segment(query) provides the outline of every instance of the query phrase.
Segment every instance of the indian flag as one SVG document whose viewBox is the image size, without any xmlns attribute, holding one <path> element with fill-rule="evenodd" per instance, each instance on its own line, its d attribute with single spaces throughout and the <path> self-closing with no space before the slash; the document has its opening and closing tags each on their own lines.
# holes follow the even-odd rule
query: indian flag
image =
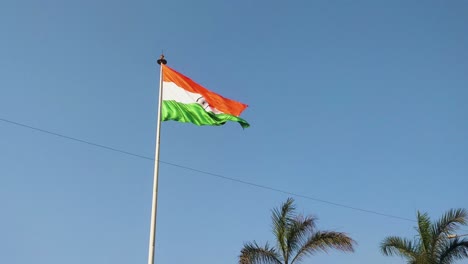
<svg viewBox="0 0 468 264">
<path fill-rule="evenodd" d="M 248 106 L 244 104 L 224 97 L 208 90 L 187 77 L 165 65 L 161 65 L 163 74 L 162 109 L 161 115 L 162 121 L 172 120 L 182 122 L 192 123 L 200 126 L 207 125 L 219 126 L 224 124 L 228 121 L 238 122 L 244 128 L 250 127 L 247 121 L 239 117 L 241 112 Z"/>
</svg>

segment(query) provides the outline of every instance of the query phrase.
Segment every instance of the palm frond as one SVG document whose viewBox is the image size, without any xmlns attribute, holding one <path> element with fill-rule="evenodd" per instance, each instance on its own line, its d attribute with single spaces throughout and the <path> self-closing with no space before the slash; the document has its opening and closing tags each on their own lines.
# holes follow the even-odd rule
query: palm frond
<svg viewBox="0 0 468 264">
<path fill-rule="evenodd" d="M 440 264 L 429 254 L 424 253 L 424 252 L 417 256 L 417 258 L 413 261 L 416 264 Z"/>
<path fill-rule="evenodd" d="M 336 249 L 336 250 L 353 252 L 356 242 L 345 233 L 330 231 L 317 231 L 310 236 L 306 241 L 303 246 L 299 249 L 296 255 L 291 262 L 291 264 L 301 260 L 303 256 L 308 255 L 312 255 L 319 251 L 327 252 L 331 249 Z"/>
<path fill-rule="evenodd" d="M 399 237 L 391 236 L 386 238 L 385 238 L 381 244 L 380 248 L 383 255 L 387 256 L 391 256 L 395 255 L 400 256 L 406 258 L 411 261 L 415 262 L 418 258 L 419 253 L 417 251 L 416 247 L 418 246 L 409 240 Z"/>
<path fill-rule="evenodd" d="M 443 242 L 447 240 L 447 235 L 454 233 L 460 225 L 466 225 L 468 221 L 468 212 L 464 209 L 451 209 L 444 214 L 437 222 L 433 224 L 432 228 L 433 246 L 432 244 L 433 249 L 438 248 L 438 244 L 442 244 Z"/>
<path fill-rule="evenodd" d="M 418 211 L 417 214 L 417 222 L 418 224 L 417 229 L 420 240 L 419 246 L 421 247 L 421 252 L 432 252 L 432 248 L 431 247 L 432 243 L 431 222 L 429 215 L 426 213 L 422 213 Z"/>
<path fill-rule="evenodd" d="M 463 239 L 453 238 L 455 239 L 446 240 L 440 248 L 438 253 L 438 263 L 441 264 L 448 264 L 453 263 L 453 261 L 464 258 L 468 258 L 468 240 L 464 239 Z"/>
<path fill-rule="evenodd" d="M 290 256 L 300 248 L 307 240 L 313 232 L 315 227 L 315 220 L 317 219 L 311 216 L 304 217 L 300 215 L 290 222 L 287 232 L 286 236 L 287 250 L 287 254 L 285 258 L 287 264 Z"/>
<path fill-rule="evenodd" d="M 294 212 L 295 210 L 294 201 L 292 198 L 288 198 L 286 202 L 282 204 L 280 208 L 273 209 L 272 212 L 273 232 L 275 236 L 278 243 L 278 248 L 281 250 L 283 257 L 287 259 L 287 245 L 286 236 L 288 228 L 289 223 L 293 217 Z"/>
<path fill-rule="evenodd" d="M 280 255 L 278 253 L 274 248 L 269 246 L 267 242 L 264 247 L 259 246 L 256 242 L 251 243 L 245 243 L 241 251 L 241 255 L 239 257 L 239 264 L 282 264 Z"/>
</svg>

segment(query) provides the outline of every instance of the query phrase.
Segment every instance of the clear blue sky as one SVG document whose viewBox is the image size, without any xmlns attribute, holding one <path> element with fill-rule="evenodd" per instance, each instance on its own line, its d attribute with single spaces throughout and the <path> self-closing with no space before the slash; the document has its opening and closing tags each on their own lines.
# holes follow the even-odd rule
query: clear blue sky
<svg viewBox="0 0 468 264">
<path fill-rule="evenodd" d="M 449 208 L 467 207 L 468 139 L 468 1 L 160 1 L 33 1 L 3 0 L 0 4 L 0 117 L 146 156 L 153 156 L 159 70 L 155 62 L 163 48 L 170 66 L 220 94 L 250 104 L 243 116 L 253 127 L 243 130 L 235 122 L 219 127 L 201 127 L 173 122 L 163 123 L 161 160 L 341 204 L 413 219 L 417 210 L 428 211 L 432 217 L 438 217 Z M 151 161 L 98 148 L 19 127 L 2 121 L 0 125 L 0 262 L 12 264 L 146 263 L 147 255 L 153 165 Z M 287 195 L 161 164 L 156 263 L 235 263 L 243 242 L 255 240 L 261 243 L 272 240 L 269 210 L 287 199 Z M 319 217 L 318 228 L 348 232 L 359 244 L 355 254 L 318 254 L 304 263 L 390 264 L 405 263 L 401 258 L 382 257 L 377 246 L 387 234 L 414 238 L 413 222 L 370 214 L 296 197 L 298 211 Z"/>
</svg>

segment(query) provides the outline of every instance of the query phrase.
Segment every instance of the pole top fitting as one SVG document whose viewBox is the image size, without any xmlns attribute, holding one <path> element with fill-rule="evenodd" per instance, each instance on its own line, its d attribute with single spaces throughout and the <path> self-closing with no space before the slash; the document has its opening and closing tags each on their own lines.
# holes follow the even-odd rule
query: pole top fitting
<svg viewBox="0 0 468 264">
<path fill-rule="evenodd" d="M 164 65 L 167 64 L 167 60 L 165 58 L 163 54 L 162 53 L 160 57 L 157 61 L 157 62 L 159 65 L 164 64 Z"/>
</svg>

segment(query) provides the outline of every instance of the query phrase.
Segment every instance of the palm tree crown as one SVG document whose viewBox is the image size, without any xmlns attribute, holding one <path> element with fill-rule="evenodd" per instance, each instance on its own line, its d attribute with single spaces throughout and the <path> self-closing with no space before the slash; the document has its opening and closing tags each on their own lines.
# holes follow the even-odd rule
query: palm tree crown
<svg viewBox="0 0 468 264">
<path fill-rule="evenodd" d="M 258 245 L 255 241 L 250 243 L 245 243 L 240 255 L 239 260 L 239 264 L 291 264 L 298 263 L 307 255 L 312 255 L 320 251 L 326 252 L 330 249 L 335 249 L 343 251 L 354 251 L 353 246 L 356 242 L 344 233 L 329 231 L 322 231 L 316 230 L 315 224 L 316 218 L 309 216 L 305 216 L 295 214 L 294 200 L 290 197 L 281 207 L 272 211 L 273 230 L 276 240 L 276 247 L 271 246 L 267 243 L 263 246 Z"/>
<path fill-rule="evenodd" d="M 448 264 L 452 263 L 456 260 L 468 257 L 468 240 L 459 238 L 449 238 L 449 235 L 454 233 L 461 225 L 466 225 L 468 221 L 468 215 L 466 210 L 462 209 L 452 209 L 445 213 L 438 221 L 432 222 L 427 213 L 417 213 L 417 228 L 418 236 L 413 240 L 392 236 L 385 238 L 381 244 L 381 253 L 387 256 L 397 255 L 407 259 L 407 263 L 412 264 Z"/>
</svg>

